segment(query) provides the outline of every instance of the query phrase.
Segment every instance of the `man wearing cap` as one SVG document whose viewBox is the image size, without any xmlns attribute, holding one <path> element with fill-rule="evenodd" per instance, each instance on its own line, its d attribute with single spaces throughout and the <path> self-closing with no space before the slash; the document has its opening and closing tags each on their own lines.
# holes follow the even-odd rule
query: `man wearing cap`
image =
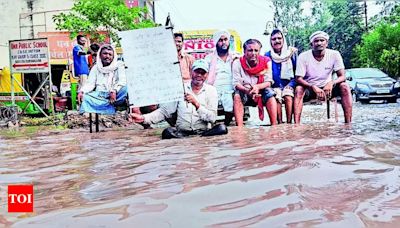
<svg viewBox="0 0 400 228">
<path fill-rule="evenodd" d="M 184 37 L 182 33 L 174 33 L 174 39 L 177 51 L 181 74 L 183 79 L 184 83 L 189 83 L 191 79 L 191 72 L 192 65 L 195 59 L 192 55 L 186 53 L 182 50 L 184 42 Z M 138 113 L 136 114 L 148 113 L 153 111 L 156 110 L 158 105 L 157 104 L 155 105 L 151 105 L 143 107 L 132 107 L 131 112 Z M 170 119 L 169 117 L 167 120 L 172 127 L 176 124 L 176 115 L 172 115 Z M 150 126 L 144 125 L 146 129 Z"/>
<path fill-rule="evenodd" d="M 275 97 L 277 101 L 277 116 L 278 124 L 282 123 L 282 107 L 283 101 L 285 105 L 286 117 L 286 123 L 292 123 L 294 90 L 296 82 L 295 81 L 294 75 L 296 67 L 297 53 L 297 48 L 289 47 L 286 41 L 284 34 L 278 29 L 274 29 L 271 33 L 270 42 L 272 49 L 264 55 L 271 58 L 272 62 L 272 71 L 274 84 L 272 86 L 276 94 Z"/>
<path fill-rule="evenodd" d="M 179 138 L 191 135 L 200 135 L 207 136 L 227 134 L 227 130 L 226 126 L 222 124 L 216 125 L 210 129 L 209 126 L 215 122 L 217 114 L 218 99 L 215 87 L 204 83 L 207 78 L 208 72 L 208 65 L 204 60 L 200 59 L 195 61 L 193 64 L 191 74 L 192 79 L 190 83 L 185 83 L 185 90 L 184 101 L 173 102 L 168 104 L 162 105 L 156 110 L 148 114 L 142 115 L 135 113 L 130 113 L 130 119 L 136 123 L 153 124 L 157 123 L 170 117 L 173 113 L 177 112 L 177 118 L 176 127 L 169 127 L 162 132 L 162 138 L 164 139 Z"/>
<path fill-rule="evenodd" d="M 300 123 L 301 115 L 303 104 L 303 99 L 307 100 L 310 99 L 317 98 L 320 100 L 324 100 L 339 96 L 341 97 L 341 102 L 344 114 L 345 123 L 350 123 L 352 119 L 352 100 L 350 88 L 346 82 L 344 66 L 343 60 L 339 52 L 327 48 L 329 39 L 329 35 L 322 31 L 316 31 L 310 37 L 310 42 L 312 49 L 300 54 L 297 64 L 296 71 L 296 81 L 298 84 L 295 90 L 294 109 L 295 123 Z M 332 79 L 332 73 L 336 73 L 337 77 L 336 79 Z"/>
</svg>

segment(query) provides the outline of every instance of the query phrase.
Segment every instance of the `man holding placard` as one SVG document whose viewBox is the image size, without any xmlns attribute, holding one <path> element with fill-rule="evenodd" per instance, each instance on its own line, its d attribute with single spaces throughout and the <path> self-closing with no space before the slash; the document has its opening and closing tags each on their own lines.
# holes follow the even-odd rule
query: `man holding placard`
<svg viewBox="0 0 400 228">
<path fill-rule="evenodd" d="M 208 75 L 208 65 L 204 60 L 200 59 L 195 61 L 193 64 L 191 74 L 192 79 L 190 83 L 185 84 L 186 93 L 184 97 L 185 101 L 174 102 L 160 106 L 160 108 L 148 114 L 142 115 L 135 113 L 131 113 L 130 116 L 131 121 L 138 123 L 153 124 L 160 122 L 170 117 L 173 113 L 177 112 L 177 119 L 176 128 L 172 127 L 165 129 L 162 133 L 162 139 L 180 138 L 191 135 L 196 135 L 209 136 L 227 134 L 227 129 L 225 125 L 219 124 L 209 129 L 209 125 L 215 122 L 217 115 L 218 98 L 216 89 L 212 86 L 204 83 Z"/>
</svg>

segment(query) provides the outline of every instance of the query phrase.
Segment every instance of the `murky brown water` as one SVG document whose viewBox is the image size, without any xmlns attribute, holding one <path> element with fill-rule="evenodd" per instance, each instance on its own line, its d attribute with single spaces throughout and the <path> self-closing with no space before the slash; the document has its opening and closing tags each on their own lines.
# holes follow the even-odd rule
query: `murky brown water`
<svg viewBox="0 0 400 228">
<path fill-rule="evenodd" d="M 350 126 L 342 124 L 342 115 L 338 114 L 341 122 L 327 121 L 323 106 L 306 107 L 303 126 L 281 125 L 274 127 L 251 127 L 243 129 L 230 128 L 229 135 L 209 138 L 196 137 L 178 140 L 159 140 L 160 129 L 146 131 L 118 130 L 89 134 L 86 130 L 76 131 L 43 131 L 33 135 L 16 137 L 0 136 L 0 224 L 18 227 L 241 227 L 299 227 L 319 226 L 326 227 L 399 227 L 400 221 L 400 104 L 390 104 L 354 105 L 354 123 Z M 33 183 L 35 192 L 34 213 L 8 213 L 6 201 L 7 184 Z"/>
</svg>

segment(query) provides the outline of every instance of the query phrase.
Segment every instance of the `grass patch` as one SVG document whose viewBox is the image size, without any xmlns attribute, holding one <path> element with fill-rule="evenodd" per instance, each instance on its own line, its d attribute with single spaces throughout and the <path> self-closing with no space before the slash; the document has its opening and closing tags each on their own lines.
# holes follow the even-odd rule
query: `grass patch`
<svg viewBox="0 0 400 228">
<path fill-rule="evenodd" d="M 44 117 L 37 117 L 25 116 L 21 116 L 20 121 L 21 122 L 23 126 L 51 126 L 51 125 L 55 126 L 59 126 L 64 124 L 64 118 L 65 114 L 61 113 L 54 116 Z"/>
</svg>

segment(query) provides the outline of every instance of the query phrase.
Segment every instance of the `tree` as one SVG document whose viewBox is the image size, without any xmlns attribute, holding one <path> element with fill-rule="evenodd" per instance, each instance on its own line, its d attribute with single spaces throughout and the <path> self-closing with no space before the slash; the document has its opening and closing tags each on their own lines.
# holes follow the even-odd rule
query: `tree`
<svg viewBox="0 0 400 228">
<path fill-rule="evenodd" d="M 302 1 L 292 0 L 275 0 L 272 1 L 274 9 L 274 24 L 276 28 L 280 28 L 282 31 L 286 33 L 286 38 L 289 44 L 290 45 L 294 46 L 295 40 L 297 37 L 294 31 L 298 31 L 300 29 L 306 24 L 307 17 L 303 15 L 303 10 L 301 6 Z"/>
<path fill-rule="evenodd" d="M 71 37 L 75 37 L 77 34 L 82 33 L 90 36 L 92 40 L 100 41 L 104 41 L 105 37 L 103 34 L 99 33 L 99 31 L 106 31 L 112 41 L 119 43 L 118 40 L 117 31 L 121 31 L 142 28 L 151 27 L 155 26 L 153 22 L 143 18 L 148 9 L 139 7 L 129 8 L 125 5 L 123 0 L 76 0 L 70 12 L 68 13 L 63 13 L 53 16 L 53 20 L 56 24 L 56 28 L 60 30 L 67 30 L 71 33 Z"/>
<path fill-rule="evenodd" d="M 391 24 L 393 23 L 382 22 L 376 26 L 374 30 L 369 33 L 365 34 L 362 38 L 361 44 L 356 47 L 356 55 L 354 59 L 360 67 L 372 67 L 379 68 L 388 73 L 391 77 L 395 78 L 400 76 L 400 21 L 395 22 L 397 23 Z"/>
<path fill-rule="evenodd" d="M 361 37 L 366 28 L 363 25 L 363 8 L 360 2 L 348 0 L 322 1 L 314 0 L 310 1 L 278 0 L 274 0 L 273 4 L 275 8 L 274 15 L 276 24 L 282 28 L 287 28 L 287 39 L 292 42 L 291 44 L 297 47 L 301 52 L 310 48 L 309 41 L 309 36 L 314 32 L 320 30 L 327 32 L 331 37 L 329 41 L 330 47 L 339 51 L 342 55 L 346 66 L 351 68 L 351 59 L 353 52 L 353 48 L 361 41 Z M 310 4 L 311 14 L 310 16 L 305 15 L 302 9 L 306 3 Z"/>
<path fill-rule="evenodd" d="M 292 29 L 288 32 L 294 37 L 296 47 L 298 48 L 300 52 L 304 51 L 310 48 L 309 36 L 314 32 L 320 30 L 325 31 L 329 26 L 332 16 L 329 11 L 326 2 L 317 0 L 310 1 L 311 4 L 310 8 L 311 10 L 311 16 L 304 18 L 304 24 L 302 28 Z"/>
<path fill-rule="evenodd" d="M 388 16 L 384 16 L 383 19 L 385 22 L 394 24 L 395 23 L 399 23 L 400 21 L 400 3 L 395 3 L 397 2 L 393 3 L 392 8 L 391 7 L 388 11 L 390 12 Z"/>
<path fill-rule="evenodd" d="M 330 35 L 330 47 L 340 52 L 343 58 L 344 63 L 347 68 L 352 68 L 352 63 L 351 61 L 353 53 L 353 48 L 361 42 L 361 38 L 366 29 L 363 23 L 363 9 L 361 3 L 354 1 L 341 0 L 331 2 L 328 8 L 332 16 L 332 20 L 324 30 Z"/>
<path fill-rule="evenodd" d="M 304 3 L 304 1 L 292 0 L 273 0 L 274 14 L 274 23 L 276 27 L 281 29 L 287 34 L 285 34 L 289 44 L 298 48 L 300 53 L 301 52 L 309 48 L 309 44 L 308 37 L 315 31 L 319 30 L 323 27 L 328 23 L 330 16 L 327 12 L 325 3 L 321 1 L 314 0 L 310 2 L 311 6 L 311 15 L 305 15 L 302 4 Z"/>
</svg>

